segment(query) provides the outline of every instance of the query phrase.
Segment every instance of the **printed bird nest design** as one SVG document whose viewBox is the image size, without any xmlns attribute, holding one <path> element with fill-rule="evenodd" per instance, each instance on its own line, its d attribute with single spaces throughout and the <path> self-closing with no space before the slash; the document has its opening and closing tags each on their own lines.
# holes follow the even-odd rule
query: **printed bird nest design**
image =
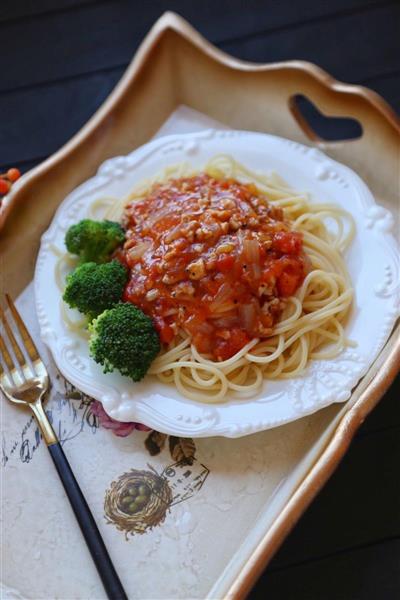
<svg viewBox="0 0 400 600">
<path fill-rule="evenodd" d="M 132 469 L 123 474 L 117 480 L 112 482 L 110 486 L 106 491 L 104 505 L 105 517 L 108 523 L 114 524 L 119 530 L 124 531 L 126 536 L 145 533 L 146 529 L 151 529 L 163 522 L 173 498 L 171 489 L 166 480 L 154 471 Z"/>
</svg>

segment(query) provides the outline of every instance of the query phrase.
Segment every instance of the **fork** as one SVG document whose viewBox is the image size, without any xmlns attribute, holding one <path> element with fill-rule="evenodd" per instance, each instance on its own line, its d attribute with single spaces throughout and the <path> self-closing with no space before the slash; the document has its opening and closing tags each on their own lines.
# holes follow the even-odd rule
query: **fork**
<svg viewBox="0 0 400 600">
<path fill-rule="evenodd" d="M 3 362 L 0 366 L 0 389 L 9 401 L 18 404 L 29 406 L 35 416 L 41 432 L 76 517 L 85 540 L 101 579 L 108 598 L 114 600 L 128 600 L 92 514 L 72 471 L 58 439 L 49 421 L 42 404 L 43 399 L 49 388 L 49 377 L 45 366 L 29 333 L 10 296 L 6 293 L 6 299 L 15 324 L 23 343 L 24 349 L 30 361 L 27 361 L 3 310 L 0 307 L 0 315 L 9 343 L 7 348 L 6 337 L 0 334 L 0 351 Z"/>
</svg>

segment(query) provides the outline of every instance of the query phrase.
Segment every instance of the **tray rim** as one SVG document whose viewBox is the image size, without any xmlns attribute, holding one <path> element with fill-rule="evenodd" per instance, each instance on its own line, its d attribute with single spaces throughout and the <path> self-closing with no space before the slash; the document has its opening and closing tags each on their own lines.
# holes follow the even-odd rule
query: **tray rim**
<svg viewBox="0 0 400 600">
<path fill-rule="evenodd" d="M 177 14 L 168 11 L 158 20 L 144 39 L 122 78 L 105 102 L 79 132 L 59 150 L 42 163 L 27 173 L 16 183 L 0 209 L 0 231 L 7 230 L 6 221 L 23 199 L 23 192 L 53 168 L 70 156 L 93 134 L 102 127 L 105 120 L 146 66 L 149 67 L 150 58 L 165 35 L 172 31 L 217 63 L 234 71 L 251 72 L 260 72 L 289 70 L 303 73 L 319 83 L 322 87 L 350 98 L 363 98 L 370 110 L 376 113 L 394 136 L 400 136 L 400 120 L 385 100 L 373 91 L 365 87 L 343 83 L 333 78 L 324 70 L 310 62 L 296 60 L 263 64 L 257 64 L 236 59 L 216 48 Z M 224 586 L 223 596 L 229 598 L 244 598 L 268 562 L 312 500 L 328 479 L 343 457 L 356 431 L 370 411 L 374 408 L 394 379 L 399 369 L 400 361 L 400 326 L 398 326 L 363 380 L 367 379 L 371 372 L 376 371 L 372 380 L 341 418 L 325 447 L 297 488 L 276 521 L 259 542 L 252 555 L 237 573 L 234 582 Z M 319 139 L 313 138 L 314 145 L 320 145 Z M 310 136 L 310 132 L 303 128 L 305 134 Z M 298 119 L 292 109 L 293 116 Z"/>
</svg>

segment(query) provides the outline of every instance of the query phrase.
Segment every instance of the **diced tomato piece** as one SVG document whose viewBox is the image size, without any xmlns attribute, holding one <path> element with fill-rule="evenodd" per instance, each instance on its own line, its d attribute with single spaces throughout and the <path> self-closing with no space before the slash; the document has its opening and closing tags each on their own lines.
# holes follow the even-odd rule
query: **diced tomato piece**
<svg viewBox="0 0 400 600">
<path fill-rule="evenodd" d="M 260 246 L 259 251 L 260 260 L 260 264 L 263 264 L 266 258 L 266 251 L 264 247 L 262 246 Z"/>
<path fill-rule="evenodd" d="M 230 334 L 228 339 L 217 337 L 216 340 L 216 347 L 214 352 L 217 359 L 222 361 L 226 360 L 234 355 L 246 345 L 251 339 L 243 329 L 237 328 L 233 328 L 226 331 Z"/>
<path fill-rule="evenodd" d="M 260 320 L 263 326 L 267 328 L 271 328 L 272 327 L 274 322 L 271 314 L 265 314 L 261 313 L 260 316 Z"/>
<path fill-rule="evenodd" d="M 200 333 L 198 333 L 193 336 L 193 342 L 198 352 L 203 353 L 207 353 L 211 352 L 212 348 L 212 340 L 210 336 L 211 335 L 204 335 Z"/>
<path fill-rule="evenodd" d="M 153 321 L 155 328 L 159 334 L 160 340 L 162 343 L 169 344 L 174 338 L 175 334 L 171 326 L 168 325 L 163 318 L 159 316 L 155 316 Z"/>
<path fill-rule="evenodd" d="M 286 254 L 299 255 L 302 249 L 302 237 L 300 233 L 294 232 L 289 232 L 281 231 L 275 233 L 273 237 L 272 244 L 272 248 Z"/>
<path fill-rule="evenodd" d="M 230 271 L 232 268 L 235 262 L 235 257 L 231 255 L 222 254 L 218 259 L 216 265 L 216 269 L 221 272 L 225 273 Z"/>
<path fill-rule="evenodd" d="M 232 344 L 236 347 L 236 352 L 238 351 L 250 341 L 250 339 L 246 332 L 242 329 L 238 328 L 232 328 L 234 329 L 230 330 L 231 336 L 230 340 Z"/>
<path fill-rule="evenodd" d="M 185 321 L 185 327 L 191 335 L 195 335 L 198 331 L 199 327 L 204 323 L 206 319 L 206 315 L 205 311 L 201 310 L 194 310 L 188 317 Z"/>
<path fill-rule="evenodd" d="M 266 283 L 274 283 L 277 278 L 277 286 L 279 295 L 287 297 L 294 294 L 304 278 L 304 262 L 299 257 L 285 255 L 268 266 L 263 272 L 262 277 L 262 281 Z"/>
<path fill-rule="evenodd" d="M 219 361 L 223 361 L 228 359 L 233 355 L 227 342 L 225 341 L 220 341 L 218 340 L 215 347 L 214 352 L 215 357 Z"/>
<path fill-rule="evenodd" d="M 263 272 L 260 280 L 266 283 L 272 283 L 275 279 L 277 277 L 282 273 L 284 267 L 283 263 L 280 263 L 280 261 L 275 261 L 268 265 L 267 267 Z"/>
<path fill-rule="evenodd" d="M 281 296 L 285 297 L 292 296 L 296 291 L 302 279 L 301 275 L 288 271 L 284 271 L 278 279 L 277 284 L 278 291 Z"/>
<path fill-rule="evenodd" d="M 159 264 L 155 261 L 149 265 L 148 270 L 149 274 L 152 278 L 156 280 L 160 278 Z"/>
</svg>

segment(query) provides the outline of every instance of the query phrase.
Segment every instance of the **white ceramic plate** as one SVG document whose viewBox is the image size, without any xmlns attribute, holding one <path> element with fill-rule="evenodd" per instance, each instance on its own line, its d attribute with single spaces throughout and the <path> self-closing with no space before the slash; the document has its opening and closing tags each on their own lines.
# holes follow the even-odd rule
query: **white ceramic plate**
<svg viewBox="0 0 400 600">
<path fill-rule="evenodd" d="M 48 231 L 43 235 L 35 272 L 35 289 L 37 312 L 43 341 L 49 346 L 58 367 L 65 377 L 84 392 L 101 401 L 109 415 L 117 420 L 141 422 L 157 430 L 181 436 L 203 437 L 217 435 L 237 437 L 280 425 L 304 416 L 335 402 L 344 402 L 350 397 L 351 391 L 380 351 L 388 337 L 398 315 L 400 270 L 398 250 L 392 233 L 393 218 L 387 210 L 377 205 L 368 188 L 353 171 L 329 158 L 319 151 L 291 141 L 273 136 L 249 132 L 208 130 L 200 133 L 169 136 L 151 142 L 124 157 L 116 157 L 105 162 L 96 175 L 71 193 L 60 206 Z M 227 401 L 216 405 L 201 404 L 184 398 L 175 388 L 148 377 L 138 384 L 117 374 L 103 374 L 101 368 L 89 357 L 87 343 L 80 337 L 67 330 L 60 313 L 60 292 L 55 282 L 54 271 L 57 258 L 53 246 L 62 250 L 65 233 L 70 225 L 86 217 L 90 203 L 103 196 L 120 197 L 126 195 L 140 181 L 177 162 L 187 161 L 199 169 L 213 156 L 220 153 L 229 153 L 252 170 L 275 171 L 297 190 L 310 192 L 312 200 L 336 203 L 351 212 L 356 222 L 357 233 L 346 259 L 355 290 L 354 310 L 346 334 L 359 345 L 355 350 L 345 350 L 335 361 L 312 360 L 304 376 L 286 381 L 266 381 L 261 392 L 253 399 Z"/>
</svg>

